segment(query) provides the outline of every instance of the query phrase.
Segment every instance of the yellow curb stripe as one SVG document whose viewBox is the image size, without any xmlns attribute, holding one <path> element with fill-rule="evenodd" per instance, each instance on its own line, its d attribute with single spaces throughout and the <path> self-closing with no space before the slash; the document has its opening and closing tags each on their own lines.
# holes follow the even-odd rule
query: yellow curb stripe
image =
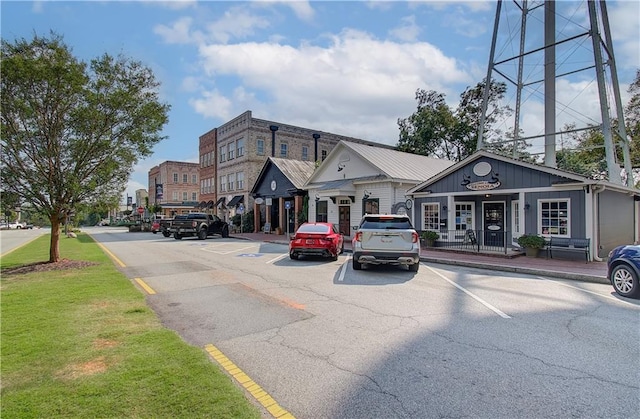
<svg viewBox="0 0 640 419">
<path fill-rule="evenodd" d="M 152 295 L 156 294 L 155 290 L 154 290 L 148 285 L 140 278 L 134 278 L 134 279 L 148 294 Z"/>
<path fill-rule="evenodd" d="M 99 247 L 111 258 L 121 267 L 126 267 L 126 265 L 112 253 L 108 250 L 105 246 L 98 242 L 96 242 Z"/>
<path fill-rule="evenodd" d="M 296 419 L 291 413 L 284 409 L 265 391 L 245 373 L 232 362 L 216 347 L 212 344 L 206 344 L 205 349 L 218 364 L 222 367 L 240 384 L 250 393 L 252 397 L 262 405 L 274 418 L 283 419 Z"/>
</svg>

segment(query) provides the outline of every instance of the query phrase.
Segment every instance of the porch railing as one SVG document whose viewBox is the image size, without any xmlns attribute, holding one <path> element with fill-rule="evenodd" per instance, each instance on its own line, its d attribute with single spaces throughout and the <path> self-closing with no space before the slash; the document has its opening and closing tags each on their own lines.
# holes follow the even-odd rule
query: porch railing
<svg viewBox="0 0 640 419">
<path fill-rule="evenodd" d="M 438 233 L 440 237 L 432 245 L 437 248 L 476 252 L 497 253 L 502 253 L 507 254 L 509 249 L 513 247 L 510 241 L 511 235 L 509 231 L 481 230 L 440 230 Z"/>
</svg>

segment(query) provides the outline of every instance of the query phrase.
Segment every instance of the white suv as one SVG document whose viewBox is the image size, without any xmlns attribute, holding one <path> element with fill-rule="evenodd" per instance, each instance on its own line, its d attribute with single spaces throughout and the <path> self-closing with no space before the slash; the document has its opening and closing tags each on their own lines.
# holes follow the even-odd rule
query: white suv
<svg viewBox="0 0 640 419">
<path fill-rule="evenodd" d="M 366 214 L 362 219 L 352 242 L 353 255 L 352 266 L 354 270 L 360 270 L 364 264 L 377 264 L 406 265 L 411 272 L 418 272 L 420 260 L 420 245 L 419 236 L 413 227 L 408 216 L 400 215 Z"/>
</svg>

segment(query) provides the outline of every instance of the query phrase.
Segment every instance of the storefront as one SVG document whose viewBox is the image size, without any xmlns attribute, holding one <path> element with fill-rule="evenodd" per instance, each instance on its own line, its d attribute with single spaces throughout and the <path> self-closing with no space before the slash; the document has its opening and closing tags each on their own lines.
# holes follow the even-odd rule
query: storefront
<svg viewBox="0 0 640 419">
<path fill-rule="evenodd" d="M 416 229 L 423 231 L 429 230 L 439 232 L 439 246 L 450 246 L 457 243 L 474 241 L 480 245 L 506 249 L 518 247 L 517 238 L 523 234 L 535 234 L 547 237 L 590 238 L 590 256 L 596 260 L 605 258 L 610 250 L 617 245 L 638 242 L 638 210 L 639 190 L 603 181 L 592 180 L 569 172 L 516 160 L 484 151 L 479 151 L 463 161 L 452 166 L 408 191 L 407 195 L 413 200 L 413 210 Z"/>
</svg>

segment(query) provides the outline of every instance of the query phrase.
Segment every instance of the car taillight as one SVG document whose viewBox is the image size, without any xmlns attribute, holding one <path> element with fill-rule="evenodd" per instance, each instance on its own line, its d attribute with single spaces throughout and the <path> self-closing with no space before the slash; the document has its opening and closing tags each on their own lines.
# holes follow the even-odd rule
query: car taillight
<svg viewBox="0 0 640 419">
<path fill-rule="evenodd" d="M 362 232 L 357 232 L 355 236 L 355 240 L 359 242 L 363 241 L 362 240 Z"/>
<path fill-rule="evenodd" d="M 418 236 L 417 232 L 412 232 L 412 242 L 414 243 L 418 243 L 419 241 L 419 234 Z"/>
</svg>

